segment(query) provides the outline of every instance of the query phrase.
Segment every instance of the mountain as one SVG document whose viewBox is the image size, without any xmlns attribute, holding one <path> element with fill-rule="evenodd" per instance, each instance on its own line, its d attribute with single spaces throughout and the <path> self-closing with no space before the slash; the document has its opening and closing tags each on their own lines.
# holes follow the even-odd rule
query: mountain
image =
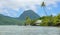
<svg viewBox="0 0 60 35">
<path fill-rule="evenodd" d="M 23 25 L 22 21 L 15 18 L 10 17 L 6 16 L 0 14 L 0 25 Z"/>
<path fill-rule="evenodd" d="M 25 18 L 28 17 L 33 20 L 41 17 L 33 11 L 31 10 L 26 10 L 28 11 L 24 11 L 20 16 L 18 19 L 23 20 L 27 19 Z"/>
<path fill-rule="evenodd" d="M 26 10 L 28 11 L 24 11 L 20 16 L 21 17 L 15 18 L 14 18 L 6 16 L 0 14 L 0 25 L 24 25 L 25 20 L 26 16 L 30 17 L 32 19 L 36 19 L 40 17 L 40 16 L 36 14 L 36 13 L 31 10 Z"/>
</svg>

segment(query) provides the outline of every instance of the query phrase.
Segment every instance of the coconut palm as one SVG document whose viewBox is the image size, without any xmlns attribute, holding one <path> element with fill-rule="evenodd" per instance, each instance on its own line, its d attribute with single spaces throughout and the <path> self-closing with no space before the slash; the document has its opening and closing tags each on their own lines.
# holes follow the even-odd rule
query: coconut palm
<svg viewBox="0 0 60 35">
<path fill-rule="evenodd" d="M 47 17 L 47 15 L 48 15 L 45 9 L 46 9 L 46 6 L 44 0 L 41 5 L 41 6 L 43 9 Z"/>
</svg>

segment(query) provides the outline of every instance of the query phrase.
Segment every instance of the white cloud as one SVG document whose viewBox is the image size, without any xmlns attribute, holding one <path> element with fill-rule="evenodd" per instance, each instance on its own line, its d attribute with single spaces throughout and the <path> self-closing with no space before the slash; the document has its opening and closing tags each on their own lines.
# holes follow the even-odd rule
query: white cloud
<svg viewBox="0 0 60 35">
<path fill-rule="evenodd" d="M 18 8 L 23 7 L 21 8 L 26 8 L 27 5 L 29 8 L 33 8 L 31 7 L 37 5 L 41 5 L 41 4 L 43 0 L 0 0 L 0 3 L 4 6 L 11 8 L 15 9 L 13 10 L 18 10 Z M 46 0 L 45 3 L 46 1 L 46 5 L 48 5 L 52 4 L 56 5 L 56 2 L 60 0 Z"/>
<path fill-rule="evenodd" d="M 36 11 L 36 7 L 38 7 L 34 5 L 41 5 L 42 1 L 44 1 L 44 0 L 4 0 L 0 0 L 0 8 L 2 8 L 6 7 L 17 11 L 20 9 L 18 8 L 23 8 L 25 10 L 31 9 L 35 11 Z M 57 7 L 57 2 L 60 2 L 60 0 L 45 0 L 45 1 L 45 2 L 47 6 L 52 5 L 56 7 Z M 0 12 L 3 12 L 3 10 L 4 9 L 0 10 Z M 50 9 L 49 7 L 48 9 Z M 7 10 L 6 12 L 8 12 Z"/>
</svg>

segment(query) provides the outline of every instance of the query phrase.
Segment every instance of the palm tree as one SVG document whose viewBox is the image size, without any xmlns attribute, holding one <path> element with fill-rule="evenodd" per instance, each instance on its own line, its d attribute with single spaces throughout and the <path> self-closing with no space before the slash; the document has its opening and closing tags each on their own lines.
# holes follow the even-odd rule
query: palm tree
<svg viewBox="0 0 60 35">
<path fill-rule="evenodd" d="M 41 5 L 41 6 L 43 9 L 47 17 L 47 15 L 48 15 L 45 9 L 46 9 L 46 6 L 44 0 Z"/>
<path fill-rule="evenodd" d="M 26 18 L 25 25 L 30 25 L 31 24 L 31 20 L 30 17 L 27 16 Z"/>
</svg>

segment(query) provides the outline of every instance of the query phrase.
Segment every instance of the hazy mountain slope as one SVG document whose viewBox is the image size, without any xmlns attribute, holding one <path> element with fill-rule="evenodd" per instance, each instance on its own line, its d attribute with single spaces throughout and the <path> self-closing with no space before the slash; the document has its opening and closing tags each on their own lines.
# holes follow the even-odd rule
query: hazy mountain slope
<svg viewBox="0 0 60 35">
<path fill-rule="evenodd" d="M 0 14 L 0 25 L 24 25 L 25 19 L 27 16 L 31 18 L 32 19 L 36 19 L 40 17 L 40 16 L 36 14 L 36 13 L 31 10 L 26 10 L 28 11 L 24 11 L 21 15 L 20 17 L 16 18 L 14 18 L 6 16 Z"/>
<path fill-rule="evenodd" d="M 0 14 L 0 25 L 22 25 L 22 21 L 18 20 L 17 19 L 5 16 L 4 16 Z"/>
<path fill-rule="evenodd" d="M 26 10 L 28 11 L 24 11 L 20 16 L 18 19 L 23 20 L 27 19 L 26 18 L 26 17 L 30 17 L 32 19 L 36 19 L 41 17 L 35 13 L 35 12 L 31 10 Z"/>
</svg>

